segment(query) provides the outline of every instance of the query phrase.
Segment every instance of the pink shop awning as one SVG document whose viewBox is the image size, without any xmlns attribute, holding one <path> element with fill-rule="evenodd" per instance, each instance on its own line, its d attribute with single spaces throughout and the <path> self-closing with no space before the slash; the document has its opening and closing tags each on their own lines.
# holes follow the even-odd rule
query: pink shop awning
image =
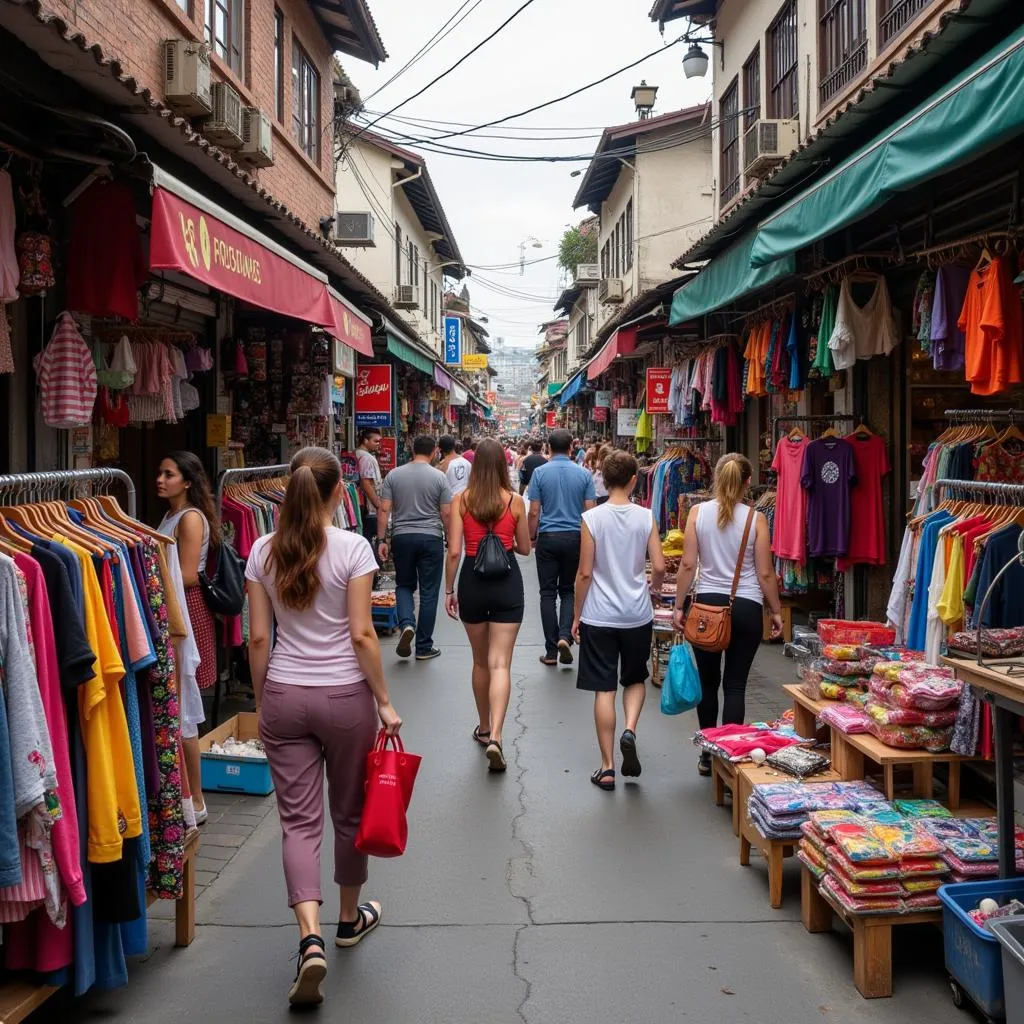
<svg viewBox="0 0 1024 1024">
<path fill-rule="evenodd" d="M 618 356 L 630 354 L 635 351 L 637 344 L 637 327 L 627 327 L 618 329 L 615 333 L 587 366 L 587 380 L 594 380 L 606 371 Z"/>
</svg>

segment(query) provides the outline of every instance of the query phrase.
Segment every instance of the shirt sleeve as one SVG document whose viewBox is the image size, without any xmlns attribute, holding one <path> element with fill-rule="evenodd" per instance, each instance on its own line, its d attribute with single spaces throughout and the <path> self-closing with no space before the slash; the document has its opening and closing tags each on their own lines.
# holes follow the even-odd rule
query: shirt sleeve
<svg viewBox="0 0 1024 1024">
<path fill-rule="evenodd" d="M 809 444 L 805 449 L 802 460 L 801 467 L 801 475 L 800 479 L 801 487 L 806 490 L 811 490 L 813 486 L 812 455 Z"/>
<path fill-rule="evenodd" d="M 389 501 L 393 500 L 393 491 L 391 483 L 391 473 L 384 480 L 380 492 L 380 499 Z"/>
<path fill-rule="evenodd" d="M 446 476 L 442 474 L 440 497 L 440 505 L 450 504 L 452 500 L 452 495 L 450 486 Z"/>
<path fill-rule="evenodd" d="M 531 476 L 528 489 L 528 497 L 531 502 L 540 502 L 539 474 L 539 470 L 534 470 Z"/>
<path fill-rule="evenodd" d="M 263 583 L 263 562 L 262 553 L 264 545 L 260 538 L 252 547 L 246 563 L 245 574 L 245 578 L 254 582 Z"/>
<path fill-rule="evenodd" d="M 356 544 L 353 550 L 351 570 L 349 574 L 350 579 L 356 578 L 373 573 L 378 570 L 378 565 L 369 542 L 363 537 L 356 536 Z"/>
<path fill-rule="evenodd" d="M 587 480 L 584 500 L 596 500 L 596 491 L 594 477 L 587 473 Z"/>
</svg>

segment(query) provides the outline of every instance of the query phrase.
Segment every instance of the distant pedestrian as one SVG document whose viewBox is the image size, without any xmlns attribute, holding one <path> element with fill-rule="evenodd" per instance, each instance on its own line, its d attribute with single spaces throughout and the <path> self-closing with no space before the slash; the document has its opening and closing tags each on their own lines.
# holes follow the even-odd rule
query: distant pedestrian
<svg viewBox="0 0 1024 1024">
<path fill-rule="evenodd" d="M 528 556 L 531 550 L 524 501 L 507 487 L 507 470 L 501 445 L 491 438 L 480 441 L 468 489 L 454 498 L 446 566 L 445 606 L 449 615 L 463 622 L 473 653 L 472 686 L 480 724 L 473 730 L 473 739 L 486 749 L 489 771 L 500 772 L 507 769 L 502 747 L 502 729 L 511 695 L 510 667 L 514 646 L 524 615 L 524 587 L 515 552 Z M 476 570 L 476 558 L 481 542 L 490 532 L 498 537 L 507 554 L 509 566 L 506 574 L 483 579 Z M 465 555 L 456 590 L 455 579 L 465 542 Z"/>
<path fill-rule="evenodd" d="M 438 453 L 439 457 L 435 463 L 435 467 L 441 472 L 447 474 L 448 467 L 457 456 L 455 439 L 449 435 L 444 435 L 438 439 Z"/>
<path fill-rule="evenodd" d="M 577 688 L 595 692 L 594 715 L 602 763 L 590 780 L 604 790 L 615 789 L 613 745 L 616 722 L 615 696 L 619 685 L 623 687 L 624 730 L 620 739 L 623 776 L 638 777 L 642 769 L 637 754 L 636 729 L 644 701 L 653 630 L 652 594 L 660 594 L 666 568 L 659 533 L 651 511 L 629 501 L 639 472 L 636 459 L 627 452 L 613 450 L 604 458 L 604 478 L 609 491 L 606 504 L 584 512 L 579 570 L 577 574 L 573 634 L 580 646 Z M 650 585 L 646 576 L 646 560 L 649 555 L 652 569 Z"/>
<path fill-rule="evenodd" d="M 472 462 L 465 458 L 463 446 L 456 444 L 456 456 L 449 461 L 445 471 L 452 497 L 461 492 L 467 487 L 472 469 Z"/>
<path fill-rule="evenodd" d="M 721 456 L 714 470 L 714 499 L 691 507 L 686 523 L 683 558 L 677 577 L 677 601 L 673 618 L 678 631 L 684 628 L 686 612 L 682 602 L 690 590 L 699 565 L 698 591 L 693 600 L 712 605 L 732 605 L 730 644 L 724 653 L 694 649 L 703 695 L 697 711 L 700 729 L 718 725 L 719 689 L 725 697 L 721 724 L 742 724 L 745 719 L 745 694 L 749 672 L 760 644 L 763 628 L 763 600 L 768 602 L 773 638 L 782 633 L 781 606 L 766 517 L 745 503 L 752 475 L 751 462 L 737 452 Z M 698 763 L 699 775 L 711 775 L 710 755 L 701 753 Z M 731 599 L 735 579 L 735 600 Z"/>
<path fill-rule="evenodd" d="M 534 472 L 548 461 L 541 452 L 542 444 L 539 440 L 532 440 L 529 445 L 529 453 L 523 460 L 520 471 L 520 494 L 524 494 L 528 488 Z"/>
<path fill-rule="evenodd" d="M 608 490 L 605 484 L 603 470 L 605 458 L 614 450 L 608 443 L 600 446 L 595 457 L 593 467 L 593 475 L 596 499 L 596 504 L 600 505 L 608 501 Z"/>
<path fill-rule="evenodd" d="M 381 561 L 386 561 L 389 553 L 386 537 L 388 521 L 393 522 L 391 547 L 396 571 L 396 602 L 401 635 L 395 652 L 404 659 L 410 655 L 415 637 L 415 660 L 429 660 L 440 655 L 441 651 L 432 644 L 444 557 L 444 537 L 447 529 L 452 499 L 447 477 L 431 465 L 436 447 L 433 437 L 422 435 L 414 439 L 412 461 L 389 472 L 383 483 L 377 533 L 378 554 Z M 419 589 L 419 615 L 415 615 L 414 594 Z"/>
<path fill-rule="evenodd" d="M 583 465 L 587 454 L 587 447 L 579 438 L 574 440 L 573 460 L 579 465 Z"/>
<path fill-rule="evenodd" d="M 363 534 L 374 545 L 377 533 L 377 521 L 380 498 L 379 494 L 382 483 L 382 475 L 378 459 L 378 454 L 381 443 L 381 432 L 375 428 L 367 428 L 360 431 L 359 444 L 356 450 L 359 470 L 361 499 L 363 511 Z"/>
<path fill-rule="evenodd" d="M 462 455 L 466 460 L 472 464 L 475 458 L 475 443 L 470 435 L 464 435 L 462 442 L 463 446 Z"/>
<path fill-rule="evenodd" d="M 293 459 L 277 531 L 256 540 L 246 566 L 250 613 L 249 664 L 255 693 L 260 737 L 266 749 L 281 826 L 285 882 L 300 933 L 298 964 L 288 1001 L 295 1006 L 319 1005 L 327 964 L 320 928 L 321 881 L 320 852 L 323 833 L 324 771 L 334 832 L 335 880 L 340 887 L 340 907 L 335 944 L 342 948 L 355 946 L 380 924 L 382 905 L 376 899 L 359 903 L 361 889 L 367 878 L 367 857 L 356 850 L 355 839 L 363 808 L 366 758 L 375 741 L 378 719 L 390 735 L 398 732 L 403 722 L 390 702 L 371 610 L 371 587 L 377 565 L 366 539 L 331 525 L 345 489 L 338 458 L 322 448 L 304 448 Z"/>
<path fill-rule="evenodd" d="M 574 464 L 568 456 L 572 436 L 565 429 L 555 429 L 549 436 L 552 458 L 533 472 L 528 490 L 530 502 L 529 523 L 531 537 L 536 543 L 536 558 L 540 592 L 540 607 L 546 650 L 539 660 L 545 665 L 572 664 L 572 626 L 575 578 L 579 564 L 582 512 L 595 506 L 594 480 L 585 469 Z"/>
</svg>

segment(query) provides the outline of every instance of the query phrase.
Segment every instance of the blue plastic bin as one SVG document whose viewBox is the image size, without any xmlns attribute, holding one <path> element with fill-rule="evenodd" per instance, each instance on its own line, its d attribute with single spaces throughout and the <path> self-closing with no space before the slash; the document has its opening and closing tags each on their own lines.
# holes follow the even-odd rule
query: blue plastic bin
<svg viewBox="0 0 1024 1024">
<path fill-rule="evenodd" d="M 1024 903 L 1024 877 L 951 884 L 940 887 L 938 894 L 943 906 L 943 921 L 945 964 L 950 974 L 977 1007 L 991 1019 L 1005 1020 L 1002 955 L 1000 943 L 995 935 L 977 925 L 968 915 L 985 898 L 991 898 L 1002 904 L 1015 897 Z"/>
<path fill-rule="evenodd" d="M 258 719 L 257 714 L 246 712 L 234 716 L 200 739 L 201 761 L 201 782 L 204 791 L 228 792 L 262 796 L 268 795 L 274 790 L 268 762 L 264 759 L 235 757 L 209 752 L 213 742 L 223 743 L 230 736 L 242 741 L 258 737 Z"/>
</svg>

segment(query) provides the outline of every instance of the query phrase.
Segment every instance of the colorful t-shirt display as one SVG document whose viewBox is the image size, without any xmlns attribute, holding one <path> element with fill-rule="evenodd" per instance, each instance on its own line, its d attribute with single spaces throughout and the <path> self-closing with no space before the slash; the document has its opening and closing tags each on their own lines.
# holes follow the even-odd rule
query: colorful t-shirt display
<svg viewBox="0 0 1024 1024">
<path fill-rule="evenodd" d="M 837 567 L 841 572 L 854 563 L 881 565 L 886 563 L 886 548 L 885 525 L 882 501 L 882 478 L 891 471 L 885 440 L 878 435 L 853 433 L 845 438 L 853 450 L 855 472 L 857 482 L 850 495 L 850 530 L 846 555 Z"/>
<path fill-rule="evenodd" d="M 808 522 L 807 529 L 809 554 L 814 557 L 833 557 L 845 555 L 849 544 L 851 491 L 857 478 L 853 450 L 847 440 L 829 437 L 816 440 L 807 445 L 803 460 L 800 483 L 808 495 Z"/>
<path fill-rule="evenodd" d="M 805 453 L 810 443 L 807 438 L 791 439 L 787 437 L 779 441 L 771 467 L 778 475 L 776 506 L 772 543 L 772 550 L 776 557 L 795 561 L 804 565 L 807 555 L 807 521 L 808 493 L 801 484 Z"/>
</svg>

